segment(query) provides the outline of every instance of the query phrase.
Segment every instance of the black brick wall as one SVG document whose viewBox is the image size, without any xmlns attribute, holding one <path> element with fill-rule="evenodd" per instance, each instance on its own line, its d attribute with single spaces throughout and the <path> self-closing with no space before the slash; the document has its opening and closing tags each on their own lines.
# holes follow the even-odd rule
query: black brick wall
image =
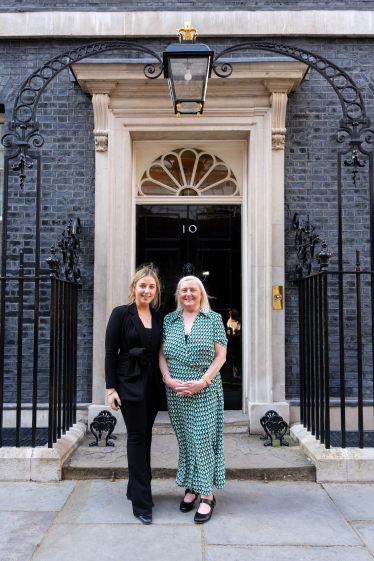
<svg viewBox="0 0 374 561">
<path fill-rule="evenodd" d="M 42 182 L 43 190 L 42 213 L 42 237 L 43 255 L 47 255 L 49 245 L 58 238 L 69 217 L 79 215 L 83 224 L 81 263 L 83 286 L 79 307 L 79 390 L 78 401 L 91 401 L 92 354 L 93 262 L 94 218 L 94 166 L 93 117 L 90 97 L 83 94 L 78 85 L 70 80 L 69 74 L 66 70 L 52 83 L 43 96 L 39 108 L 39 119 L 44 137 Z M 296 260 L 293 245 L 292 217 L 294 213 L 310 214 L 322 238 L 326 236 L 333 256 L 331 263 L 336 268 L 337 261 L 336 238 L 337 225 L 336 212 L 336 152 L 338 145 L 330 138 L 337 129 L 341 113 L 340 105 L 333 90 L 319 74 L 312 70 L 297 92 L 290 95 L 287 113 L 287 132 L 285 156 L 286 290 L 286 378 L 288 398 L 298 398 L 298 325 L 297 290 L 292 281 Z M 10 113 L 16 90 L 25 76 L 54 55 L 81 43 L 67 40 L 53 41 L 0 41 L 0 103 L 5 103 L 6 121 L 10 119 Z M 291 43 L 316 52 L 334 61 L 350 73 L 362 90 L 368 109 L 369 116 L 374 116 L 374 69 L 372 63 L 374 51 L 374 41 L 361 39 L 314 39 L 306 40 L 286 39 L 284 43 Z M 363 250 L 363 263 L 367 268 L 369 240 L 367 171 L 361 174 L 356 187 L 353 186 L 351 174 L 344 170 L 344 237 L 348 248 L 345 254 L 345 265 L 354 265 L 354 250 L 358 247 Z M 32 246 L 33 237 L 32 222 L 34 215 L 33 185 L 27 182 L 23 193 L 19 189 L 17 183 L 12 183 L 9 210 L 11 222 L 10 234 L 12 263 L 16 263 L 20 241 L 25 239 Z M 365 318 L 364 341 L 365 394 L 368 398 L 371 389 L 370 370 L 372 360 L 370 343 L 367 339 L 369 318 Z M 354 320 L 351 309 L 354 303 L 350 295 L 346 303 L 347 350 L 349 358 L 354 352 Z M 240 39 L 230 40 L 226 38 L 206 41 L 217 52 Z M 336 356 L 336 333 L 332 332 L 332 344 L 333 380 L 337 377 Z M 348 394 L 354 396 L 355 362 L 350 365 Z M 166 46 L 167 42 L 145 40 L 141 42 L 159 52 Z M 336 326 L 336 296 L 332 290 L 331 315 Z M 338 392 L 338 384 L 334 381 L 334 393 Z"/>
<path fill-rule="evenodd" d="M 80 217 L 82 225 L 80 262 L 83 278 L 83 288 L 79 296 L 78 402 L 91 402 L 92 360 L 92 325 L 94 234 L 94 164 L 93 115 L 91 97 L 84 94 L 76 83 L 70 80 L 70 71 L 64 71 L 51 83 L 43 95 L 39 104 L 38 119 L 45 142 L 41 150 L 42 162 L 41 243 L 43 274 L 49 273 L 45 262 L 51 244 L 57 242 L 66 226 L 69 218 Z M 0 46 L 0 102 L 5 105 L 5 131 L 9 120 L 16 92 L 24 78 L 45 61 L 66 49 L 67 42 L 39 41 L 1 41 Z M 28 171 L 24 189 L 20 190 L 18 178 L 13 174 L 10 178 L 9 205 L 9 247 L 8 274 L 18 267 L 18 253 L 22 244 L 25 248 L 25 263 L 32 262 L 35 238 L 35 176 L 36 162 L 34 168 Z M 48 370 L 48 341 L 42 336 L 48 328 L 48 296 L 44 288 L 41 292 L 41 331 L 39 399 L 45 402 Z M 26 324 L 24 330 L 25 341 L 23 362 L 24 374 L 23 398 L 25 402 L 30 402 L 30 381 L 32 373 L 31 358 L 26 340 L 26 333 L 32 332 L 32 326 Z M 9 366 L 14 359 L 15 347 L 15 332 L 14 319 L 9 317 L 7 331 L 6 360 Z M 5 387 L 6 400 L 14 401 L 14 378 L 9 377 Z M 24 297 L 34 298 L 31 289 Z M 26 274 L 33 272 L 26 267 Z"/>
</svg>

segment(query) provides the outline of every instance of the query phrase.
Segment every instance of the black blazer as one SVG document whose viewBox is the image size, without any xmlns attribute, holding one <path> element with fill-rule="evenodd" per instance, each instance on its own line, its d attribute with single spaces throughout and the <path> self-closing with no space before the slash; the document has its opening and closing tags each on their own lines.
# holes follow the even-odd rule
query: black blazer
<svg viewBox="0 0 374 561">
<path fill-rule="evenodd" d="M 135 303 L 129 305 L 125 305 L 114 308 L 108 322 L 106 333 L 105 346 L 106 351 L 105 364 L 106 388 L 115 388 L 121 400 L 126 400 L 135 402 L 143 399 L 146 388 L 149 369 L 152 369 L 156 387 L 161 400 L 165 395 L 165 390 L 158 362 L 158 353 L 162 341 L 163 325 L 163 314 L 151 308 L 152 318 L 152 334 L 151 345 L 149 346 L 146 330 L 138 315 Z"/>
</svg>

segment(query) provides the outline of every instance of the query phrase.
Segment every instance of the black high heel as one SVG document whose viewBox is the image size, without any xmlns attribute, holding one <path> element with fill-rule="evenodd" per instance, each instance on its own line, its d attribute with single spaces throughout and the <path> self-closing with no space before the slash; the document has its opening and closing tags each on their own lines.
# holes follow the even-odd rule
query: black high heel
<svg viewBox="0 0 374 561">
<path fill-rule="evenodd" d="M 201 499 L 200 504 L 203 503 L 207 504 L 211 506 L 211 508 L 210 512 L 206 514 L 202 514 L 197 511 L 195 514 L 194 518 L 194 522 L 198 524 L 202 524 L 210 520 L 214 508 L 216 504 L 216 500 L 214 496 L 212 500 L 206 499 Z"/>
<path fill-rule="evenodd" d="M 184 513 L 188 513 L 189 512 L 193 509 L 194 505 L 195 502 L 199 495 L 199 493 L 195 493 L 195 492 L 187 488 L 185 492 L 185 495 L 189 493 L 194 494 L 195 494 L 195 499 L 191 502 L 186 502 L 183 500 L 181 501 L 180 506 L 180 511 Z"/>
</svg>

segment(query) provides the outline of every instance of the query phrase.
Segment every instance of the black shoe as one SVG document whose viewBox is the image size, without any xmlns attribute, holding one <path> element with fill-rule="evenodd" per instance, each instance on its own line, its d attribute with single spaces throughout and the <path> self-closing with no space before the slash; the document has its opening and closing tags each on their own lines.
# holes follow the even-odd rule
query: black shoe
<svg viewBox="0 0 374 561">
<path fill-rule="evenodd" d="M 200 504 L 205 503 L 211 506 L 211 508 L 210 512 L 206 514 L 202 514 L 197 511 L 195 514 L 194 518 L 194 522 L 198 524 L 202 524 L 210 520 L 210 519 L 212 515 L 213 509 L 216 504 L 216 501 L 214 495 L 212 500 L 206 499 L 201 499 Z"/>
<path fill-rule="evenodd" d="M 148 514 L 146 515 L 139 515 L 141 516 L 133 515 L 135 516 L 145 525 L 150 525 L 152 522 L 152 514 Z"/>
<path fill-rule="evenodd" d="M 181 501 L 180 506 L 180 511 L 184 513 L 188 513 L 189 512 L 193 509 L 194 505 L 195 502 L 199 495 L 199 493 L 195 493 L 195 492 L 189 489 L 186 489 L 185 494 L 190 493 L 195 494 L 195 499 L 191 502 L 186 502 L 183 500 Z"/>
</svg>

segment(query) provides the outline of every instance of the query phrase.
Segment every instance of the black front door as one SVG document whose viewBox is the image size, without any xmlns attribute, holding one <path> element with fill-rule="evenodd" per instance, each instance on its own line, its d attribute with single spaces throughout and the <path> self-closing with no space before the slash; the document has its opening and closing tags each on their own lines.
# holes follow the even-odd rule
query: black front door
<svg viewBox="0 0 374 561">
<path fill-rule="evenodd" d="M 202 280 L 211 300 L 212 309 L 221 314 L 229 338 L 227 361 L 221 371 L 225 398 L 225 409 L 242 409 L 242 357 L 241 292 L 241 207 L 229 205 L 149 205 L 137 207 L 137 266 L 142 263 L 154 262 L 159 269 L 163 287 L 162 296 L 162 311 L 166 314 L 175 309 L 175 289 L 180 278 L 187 274 L 194 274 Z"/>
</svg>

